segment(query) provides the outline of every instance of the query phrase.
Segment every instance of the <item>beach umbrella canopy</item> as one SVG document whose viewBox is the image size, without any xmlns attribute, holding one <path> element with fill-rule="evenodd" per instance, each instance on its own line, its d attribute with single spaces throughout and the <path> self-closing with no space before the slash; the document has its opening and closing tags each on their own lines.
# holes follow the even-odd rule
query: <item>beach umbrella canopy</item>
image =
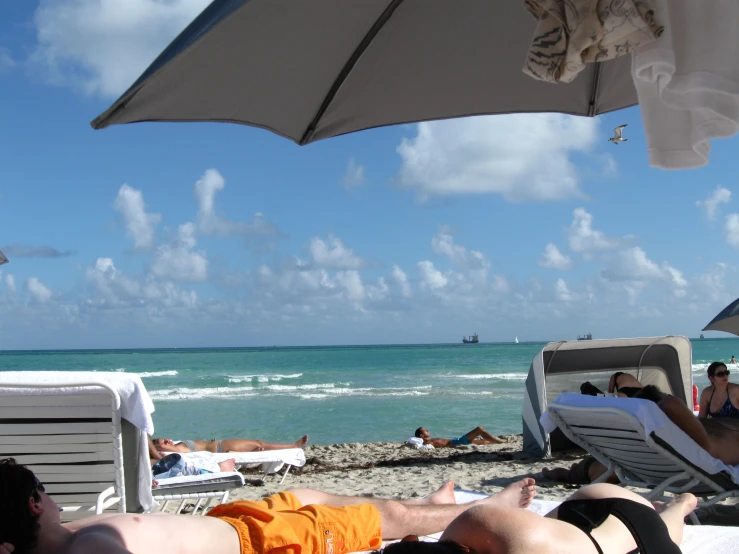
<svg viewBox="0 0 739 554">
<path fill-rule="evenodd" d="M 129 89 L 114 104 L 91 123 L 96 130 L 110 125 L 146 121 L 215 121 L 239 123 L 268 129 L 301 145 L 354 131 L 394 124 L 486 114 L 552 112 L 592 116 L 637 104 L 628 55 L 601 63 L 590 64 L 570 83 L 551 84 L 535 80 L 521 71 L 537 23 L 520 0 L 309 0 L 215 0 L 173 41 Z"/>
<path fill-rule="evenodd" d="M 737 299 L 724 308 L 703 330 L 706 331 L 722 331 L 734 334 L 739 336 L 739 299 Z"/>
<path fill-rule="evenodd" d="M 0 253 L 0 265 L 2 265 L 6 263 L 8 263 L 9 260 L 7 258 L 1 251 Z"/>
</svg>

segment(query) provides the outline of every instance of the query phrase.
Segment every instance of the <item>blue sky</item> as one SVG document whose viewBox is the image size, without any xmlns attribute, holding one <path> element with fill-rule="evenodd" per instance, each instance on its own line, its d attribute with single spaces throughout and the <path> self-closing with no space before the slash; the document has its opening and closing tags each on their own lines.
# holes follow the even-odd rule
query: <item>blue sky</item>
<svg viewBox="0 0 739 554">
<path fill-rule="evenodd" d="M 479 333 L 482 341 L 571 339 L 590 331 L 598 338 L 668 334 L 694 335 L 739 292 L 735 259 L 739 245 L 739 203 L 734 196 L 739 138 L 714 141 L 709 164 L 701 169 L 671 172 L 649 168 L 638 107 L 592 119 L 549 114 L 488 117 L 400 126 L 357 133 L 301 147 L 263 130 L 224 124 L 138 124 L 93 131 L 88 124 L 130 84 L 166 44 L 207 4 L 207 0 L 131 0 L 120 2 L 46 0 L 5 3 L 0 24 L 0 165 L 0 248 L 11 261 L 0 268 L 0 349 L 225 346 L 456 342 L 465 334 Z M 614 126 L 625 123 L 628 142 L 616 147 L 607 141 Z"/>
</svg>

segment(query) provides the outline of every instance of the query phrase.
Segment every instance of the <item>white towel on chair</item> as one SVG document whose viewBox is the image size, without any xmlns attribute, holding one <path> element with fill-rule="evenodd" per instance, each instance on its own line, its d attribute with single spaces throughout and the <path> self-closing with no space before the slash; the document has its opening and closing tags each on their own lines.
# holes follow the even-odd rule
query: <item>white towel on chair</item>
<svg viewBox="0 0 739 554">
<path fill-rule="evenodd" d="M 154 433 L 154 425 L 151 415 L 155 409 L 152 401 L 142 382 L 141 377 L 135 374 L 119 372 L 63 371 L 11 371 L 0 373 L 0 392 L 12 389 L 3 389 L 3 384 L 23 384 L 32 383 L 42 385 L 57 384 L 68 388 L 33 388 L 23 389 L 13 388 L 14 392 L 20 390 L 24 393 L 38 395 L 82 394 L 89 393 L 91 388 L 75 385 L 79 383 L 96 383 L 105 384 L 116 390 L 120 398 L 121 404 L 121 416 L 150 435 Z"/>
</svg>

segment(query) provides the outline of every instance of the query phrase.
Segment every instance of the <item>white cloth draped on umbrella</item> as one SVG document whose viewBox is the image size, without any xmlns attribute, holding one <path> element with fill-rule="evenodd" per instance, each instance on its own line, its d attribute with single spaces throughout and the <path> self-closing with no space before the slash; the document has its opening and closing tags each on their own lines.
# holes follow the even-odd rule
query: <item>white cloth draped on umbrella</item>
<svg viewBox="0 0 739 554">
<path fill-rule="evenodd" d="M 655 18 L 653 0 L 626 0 L 615 3 L 610 0 L 524 0 L 525 7 L 539 20 L 527 54 L 523 72 L 536 79 L 548 82 L 571 82 L 585 67 L 586 63 L 602 62 L 627 54 L 642 44 L 653 41 L 662 34 L 664 27 Z"/>
</svg>

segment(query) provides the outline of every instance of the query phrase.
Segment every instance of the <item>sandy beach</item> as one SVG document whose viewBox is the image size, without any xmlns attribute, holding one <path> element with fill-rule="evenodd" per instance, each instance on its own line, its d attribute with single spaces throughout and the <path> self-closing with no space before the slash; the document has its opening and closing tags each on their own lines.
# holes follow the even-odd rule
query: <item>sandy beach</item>
<svg viewBox="0 0 739 554">
<path fill-rule="evenodd" d="M 524 477 L 533 477 L 537 480 L 538 498 L 548 500 L 563 500 L 579 487 L 544 480 L 541 473 L 543 467 L 569 466 L 586 455 L 583 451 L 571 451 L 558 454 L 547 460 L 522 453 L 522 437 L 518 435 L 501 435 L 506 442 L 498 445 L 473 445 L 430 450 L 414 449 L 402 443 L 379 442 L 338 444 L 326 446 L 307 446 L 305 450 L 307 462 L 303 468 L 293 468 L 282 485 L 277 474 L 265 476 L 259 467 L 242 469 L 248 484 L 243 488 L 232 492 L 230 499 L 258 499 L 270 494 L 295 487 L 307 487 L 337 494 L 399 499 L 423 496 L 447 481 L 454 481 L 456 487 L 493 494 L 509 484 Z M 729 499 L 720 506 L 701 509 L 697 515 L 703 524 L 735 525 L 739 517 L 739 499 Z"/>
</svg>

